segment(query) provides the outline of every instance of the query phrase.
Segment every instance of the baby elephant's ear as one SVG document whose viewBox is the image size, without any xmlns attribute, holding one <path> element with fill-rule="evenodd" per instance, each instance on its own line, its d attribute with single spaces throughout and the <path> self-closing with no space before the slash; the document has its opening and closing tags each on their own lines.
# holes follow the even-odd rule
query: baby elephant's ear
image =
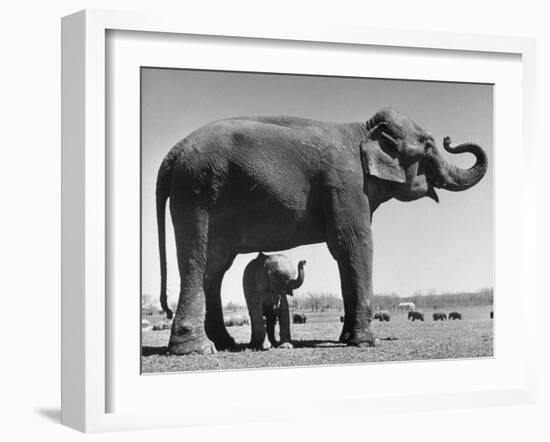
<svg viewBox="0 0 550 442">
<path fill-rule="evenodd" d="M 387 127 L 385 123 L 380 123 L 369 131 L 366 139 L 361 142 L 360 149 L 361 159 L 364 173 L 381 179 L 398 183 L 404 183 L 406 180 L 405 172 L 401 164 L 397 142 L 387 131 Z"/>
</svg>

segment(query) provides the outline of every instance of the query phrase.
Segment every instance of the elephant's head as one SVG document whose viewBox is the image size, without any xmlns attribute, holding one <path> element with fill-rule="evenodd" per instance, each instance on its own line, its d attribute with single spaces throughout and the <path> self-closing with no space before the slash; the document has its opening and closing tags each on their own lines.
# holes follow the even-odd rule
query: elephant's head
<svg viewBox="0 0 550 442">
<path fill-rule="evenodd" d="M 451 148 L 449 136 L 443 140 L 443 148 L 450 153 L 470 152 L 476 156 L 476 163 L 468 169 L 461 169 L 448 162 L 442 155 L 431 135 L 408 117 L 392 109 L 382 109 L 366 122 L 367 134 L 366 138 L 361 144 L 361 159 L 365 174 L 392 183 L 390 196 L 402 201 L 410 201 L 427 196 L 438 202 L 438 196 L 435 189 L 440 188 L 452 191 L 462 191 L 474 186 L 483 178 L 487 169 L 487 157 L 482 148 L 473 143 L 465 143 Z"/>
</svg>

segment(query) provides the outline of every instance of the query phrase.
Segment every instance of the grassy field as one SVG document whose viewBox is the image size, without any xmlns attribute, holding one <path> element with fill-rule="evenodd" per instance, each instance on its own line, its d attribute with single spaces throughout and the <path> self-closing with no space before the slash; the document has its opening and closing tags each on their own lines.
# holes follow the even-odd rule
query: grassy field
<svg viewBox="0 0 550 442">
<path fill-rule="evenodd" d="M 206 370 L 226 370 L 230 369 L 317 365 L 395 361 L 489 357 L 493 356 L 493 322 L 489 317 L 491 306 L 465 307 L 439 310 L 446 311 L 457 310 L 463 313 L 463 321 L 433 322 L 431 309 L 423 309 L 425 313 L 425 322 L 412 322 L 407 320 L 406 313 L 393 313 L 390 322 L 373 322 L 373 329 L 381 341 L 381 345 L 374 348 L 359 348 L 344 346 L 337 341 L 342 327 L 338 312 L 318 313 L 307 313 L 307 324 L 293 324 L 291 330 L 294 349 L 273 349 L 266 351 L 256 351 L 244 348 L 250 338 L 250 326 L 229 327 L 228 331 L 240 345 L 238 351 L 226 351 L 204 356 L 200 355 L 179 356 L 167 355 L 167 346 L 170 330 L 153 331 L 149 328 L 142 329 L 142 373 Z M 153 325 L 163 319 L 160 315 L 143 316 Z"/>
</svg>

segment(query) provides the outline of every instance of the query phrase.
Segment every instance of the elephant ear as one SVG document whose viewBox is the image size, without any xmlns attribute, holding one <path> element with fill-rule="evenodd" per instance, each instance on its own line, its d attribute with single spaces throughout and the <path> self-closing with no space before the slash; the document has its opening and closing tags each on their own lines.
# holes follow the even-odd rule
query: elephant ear
<svg viewBox="0 0 550 442">
<path fill-rule="evenodd" d="M 361 142 L 360 151 L 363 169 L 365 174 L 373 176 L 383 180 L 399 183 L 404 183 L 406 180 L 405 172 L 400 159 L 398 142 L 388 133 L 386 123 L 380 123 L 369 131 L 366 139 Z"/>
</svg>

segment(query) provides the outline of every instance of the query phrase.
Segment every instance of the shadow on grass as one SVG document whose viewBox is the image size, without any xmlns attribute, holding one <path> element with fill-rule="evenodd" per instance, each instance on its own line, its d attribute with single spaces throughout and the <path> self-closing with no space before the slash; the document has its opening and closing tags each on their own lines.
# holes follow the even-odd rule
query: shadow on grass
<svg viewBox="0 0 550 442">
<path fill-rule="evenodd" d="M 346 344 L 333 340 L 298 340 L 292 341 L 294 349 L 307 348 L 317 348 L 342 347 L 346 346 Z"/>
<path fill-rule="evenodd" d="M 164 356 L 170 356 L 167 346 L 153 347 L 155 346 L 142 346 L 142 355 L 144 357 L 157 355 Z M 221 350 L 222 352 L 226 352 L 235 353 L 244 351 L 249 348 L 248 344 L 236 344 L 236 346 L 232 348 Z"/>
<path fill-rule="evenodd" d="M 331 340 L 295 340 L 297 341 L 292 341 L 294 349 L 309 348 L 321 348 L 342 347 L 347 346 L 339 341 Z M 151 346 L 142 346 L 142 356 L 146 357 L 155 355 L 164 356 L 169 356 L 168 350 L 168 346 L 161 346 L 157 347 Z M 223 352 L 236 353 L 244 351 L 251 348 L 248 344 L 238 344 L 233 348 L 221 350 Z"/>
<path fill-rule="evenodd" d="M 147 356 L 160 355 L 164 356 L 168 354 L 168 347 L 166 346 L 157 347 L 149 346 L 142 346 L 142 356 Z"/>
</svg>

